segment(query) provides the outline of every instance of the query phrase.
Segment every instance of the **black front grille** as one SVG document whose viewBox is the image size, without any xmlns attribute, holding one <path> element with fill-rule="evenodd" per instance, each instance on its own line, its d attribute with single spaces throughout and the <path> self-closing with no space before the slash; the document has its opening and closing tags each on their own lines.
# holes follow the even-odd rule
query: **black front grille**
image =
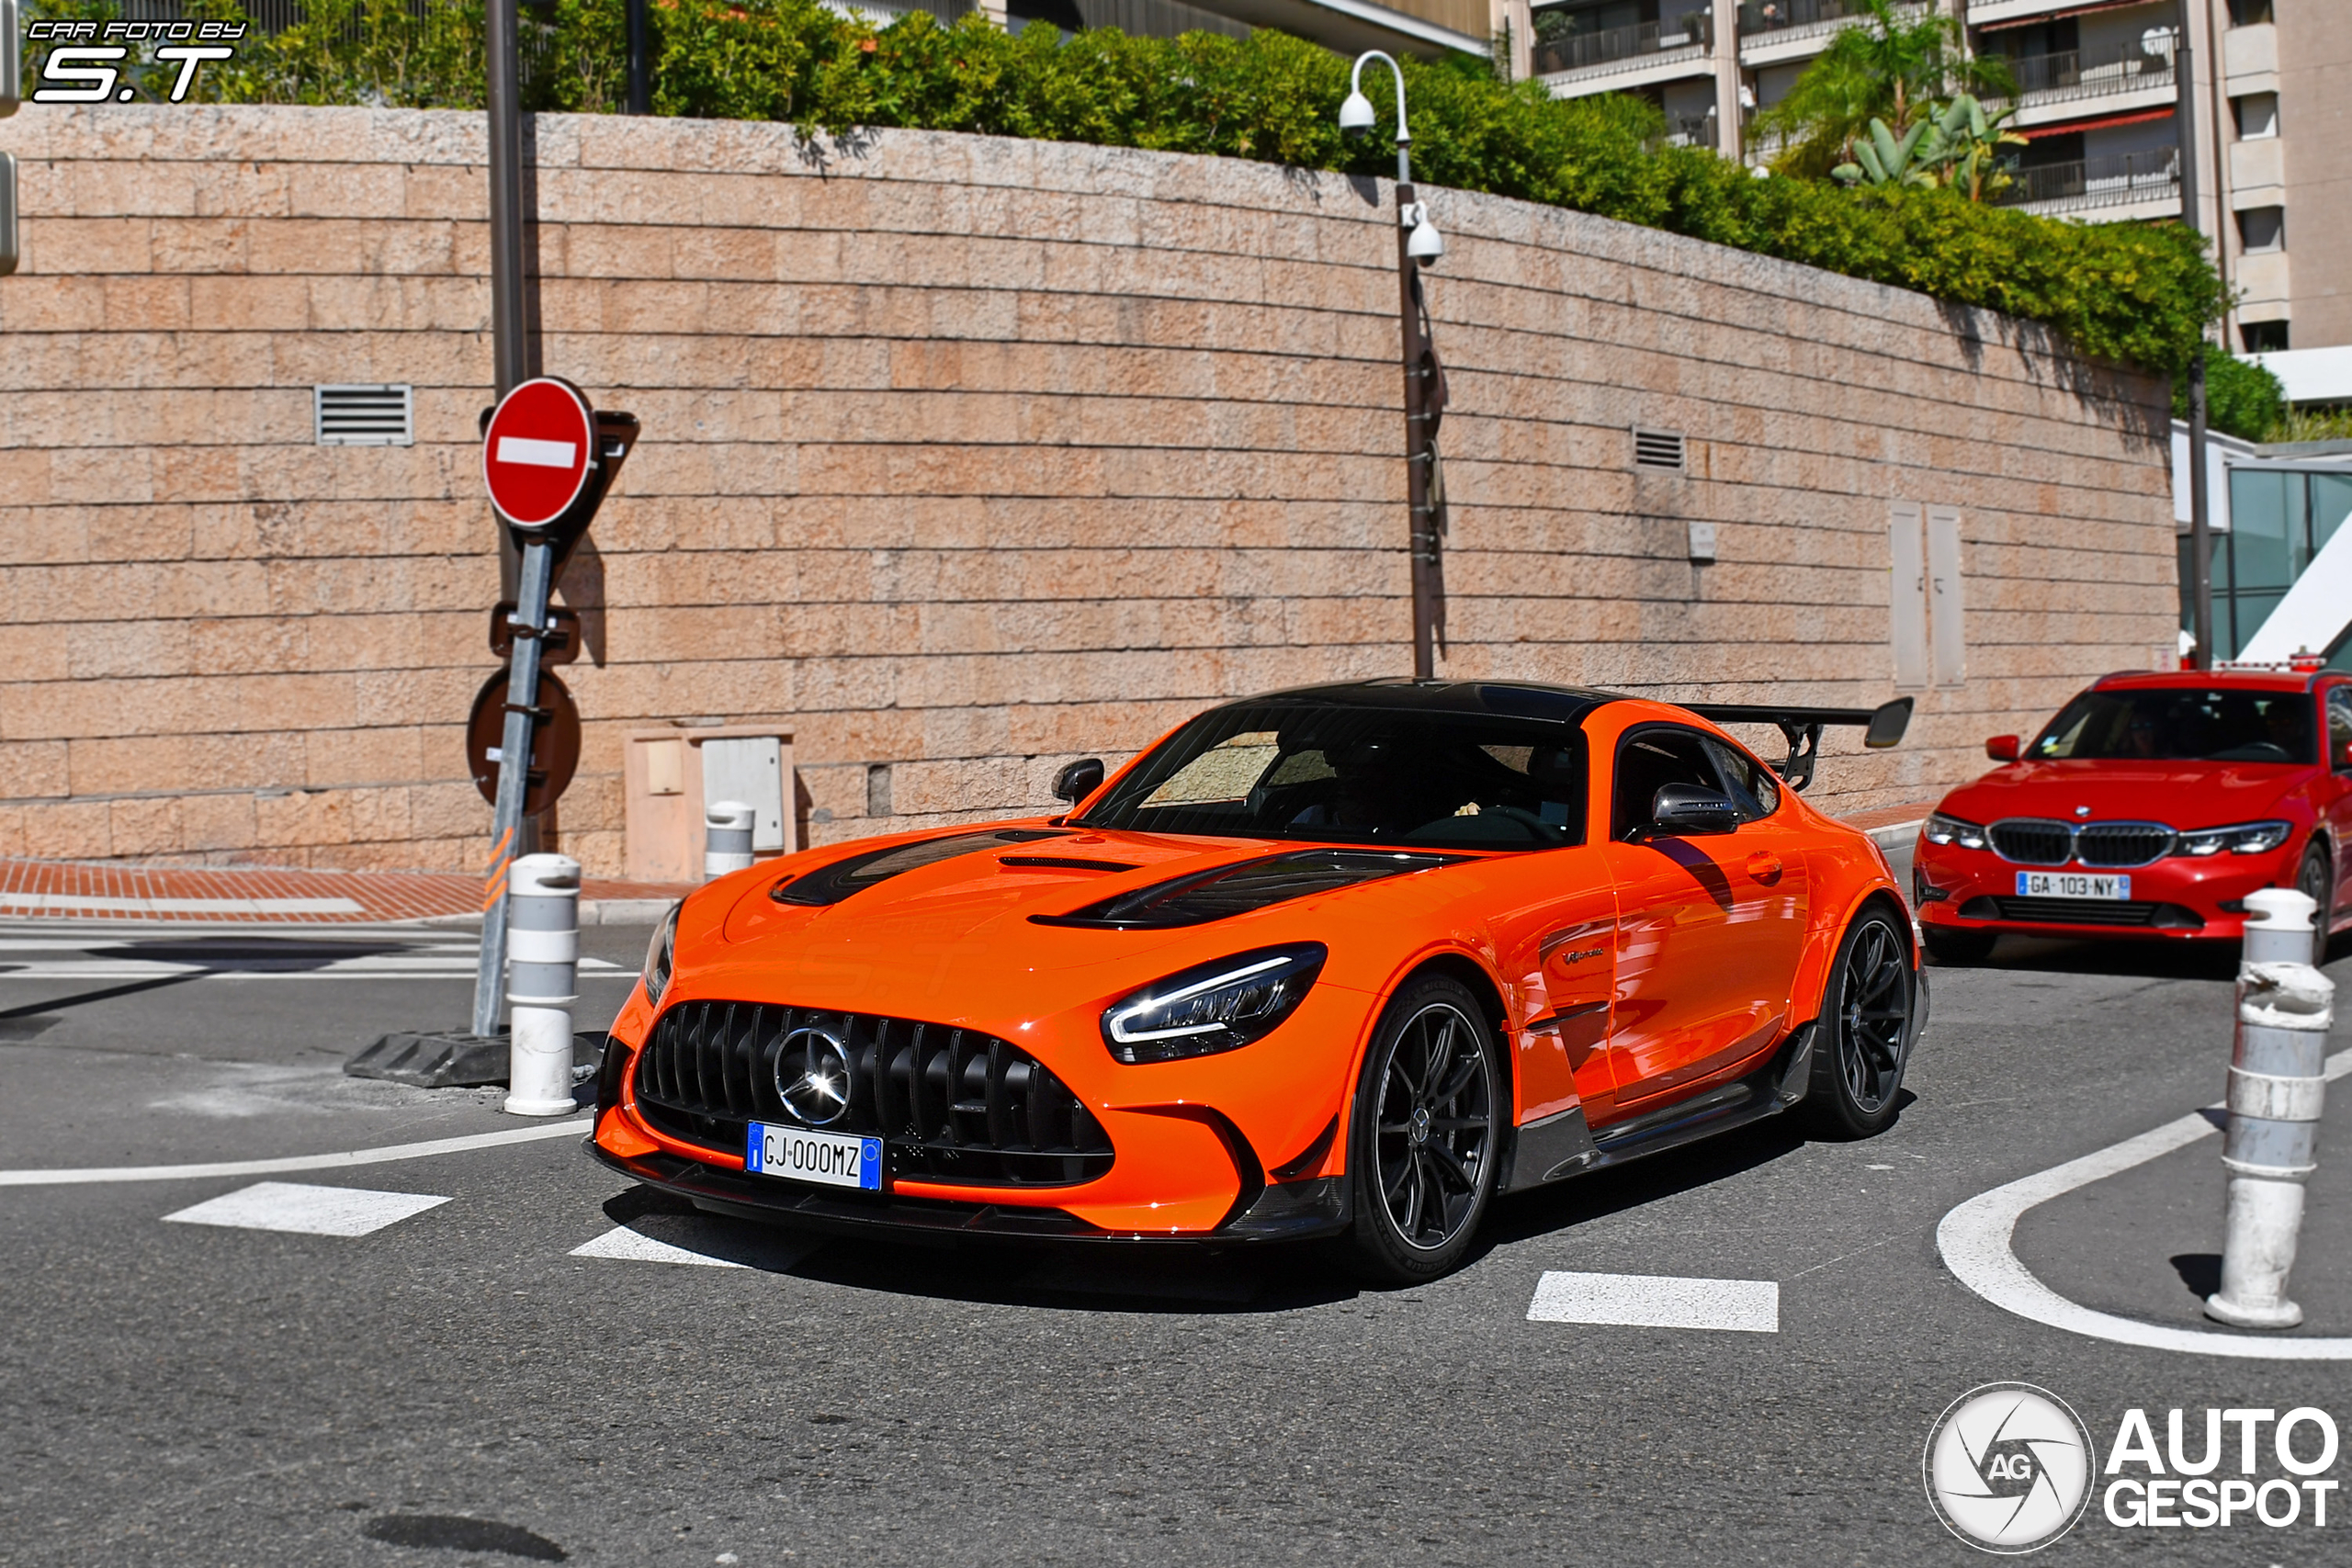
<svg viewBox="0 0 2352 1568">
<path fill-rule="evenodd" d="M 2079 863 L 2086 866 L 2133 867 L 2151 863 L 2172 852 L 2174 834 L 2170 829 L 2155 823 L 2094 823 L 2077 829 L 2075 837 L 2075 854 Z"/>
<path fill-rule="evenodd" d="M 780 1058 L 791 1085 L 818 1033 L 839 1043 L 850 1066 L 848 1108 L 819 1131 L 884 1138 L 889 1173 L 896 1178 L 989 1186 L 1067 1186 L 1099 1179 L 1113 1168 L 1113 1146 L 1100 1123 L 1056 1077 L 1020 1048 L 981 1032 L 878 1016 L 742 1002 L 693 1001 L 674 1005 L 659 1018 L 637 1067 L 637 1099 L 649 1122 L 664 1134 L 741 1157 L 751 1121 L 809 1125 L 786 1104 L 777 1083 Z"/>
<path fill-rule="evenodd" d="M 1982 896 L 1969 899 L 1958 911 L 1964 919 L 2078 926 L 2133 927 L 2187 931 L 2200 929 L 2205 922 L 2192 910 L 2171 903 L 2066 898 L 2060 897 Z"/>
<path fill-rule="evenodd" d="M 2005 858 L 2018 863 L 2040 865 L 2061 865 L 2066 863 L 2073 852 L 2071 827 L 2061 822 L 2015 818 L 1993 824 L 1989 830 L 1993 847 Z"/>
</svg>

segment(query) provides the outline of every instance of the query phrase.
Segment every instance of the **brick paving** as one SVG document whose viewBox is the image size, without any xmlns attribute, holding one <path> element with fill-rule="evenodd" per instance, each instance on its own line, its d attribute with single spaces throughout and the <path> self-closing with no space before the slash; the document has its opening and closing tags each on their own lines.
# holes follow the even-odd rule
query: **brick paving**
<svg viewBox="0 0 2352 1568">
<path fill-rule="evenodd" d="M 475 877 L 448 874 L 161 867 L 0 858 L 0 918 L 139 919 L 207 923 L 366 924 L 475 914 L 483 906 L 484 882 Z M 688 888 L 651 884 L 587 880 L 582 885 L 583 899 L 676 899 Z"/>
<path fill-rule="evenodd" d="M 202 869 L 0 857 L 0 919 L 94 919 L 196 922 L 365 924 L 472 915 L 481 908 L 485 886 L 480 878 L 448 874 L 273 869 Z M 691 890 L 690 886 L 593 879 L 582 881 L 583 900 L 674 900 Z M 1931 802 L 1852 812 L 1842 818 L 1865 829 L 1902 826 L 1925 818 Z"/>
</svg>

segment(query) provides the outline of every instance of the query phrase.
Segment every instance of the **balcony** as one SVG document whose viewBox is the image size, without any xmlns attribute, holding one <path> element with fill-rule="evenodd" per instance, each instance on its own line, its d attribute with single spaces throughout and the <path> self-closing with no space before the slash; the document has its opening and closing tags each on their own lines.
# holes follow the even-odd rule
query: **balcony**
<svg viewBox="0 0 2352 1568">
<path fill-rule="evenodd" d="M 1713 42 L 1711 16 L 1694 11 L 1668 23 L 1651 22 L 1573 35 L 1537 42 L 1532 50 L 1533 70 L 1538 77 L 1578 73 L 1611 76 L 1668 62 L 1668 56 L 1686 56 L 1702 62 Z"/>
<path fill-rule="evenodd" d="M 1862 0 L 1744 0 L 1738 13 L 1741 62 L 1749 66 L 1797 60 L 1816 53 L 1826 39 L 1853 18 L 1868 15 Z M 1894 9 L 1898 19 L 1914 20 L 1926 9 L 1923 4 L 1898 5 Z"/>
<path fill-rule="evenodd" d="M 2017 206 L 2044 216 L 2126 208 L 2146 211 L 2101 212 L 2104 219 L 2161 215 L 2166 209 L 2177 212 L 2179 200 L 2178 150 L 2166 148 L 2009 170 L 2012 183 L 1991 199 L 2000 204 Z"/>
<path fill-rule="evenodd" d="M 2137 42 L 2092 52 L 2078 50 L 2007 59 L 2006 62 L 2015 85 L 2019 125 L 2046 124 L 2093 112 L 2153 107 L 2177 98 L 2177 75 L 2168 45 L 2163 53 L 2148 53 Z"/>
</svg>

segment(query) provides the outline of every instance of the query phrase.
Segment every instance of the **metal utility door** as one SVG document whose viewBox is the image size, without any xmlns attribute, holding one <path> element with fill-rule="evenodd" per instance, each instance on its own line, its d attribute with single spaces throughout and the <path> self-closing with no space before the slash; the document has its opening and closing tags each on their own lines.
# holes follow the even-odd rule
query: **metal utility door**
<svg viewBox="0 0 2352 1568">
<path fill-rule="evenodd" d="M 782 744 L 775 735 L 707 739 L 701 744 L 705 807 L 727 800 L 751 805 L 754 813 L 752 848 L 755 852 L 786 850 Z"/>
<path fill-rule="evenodd" d="M 1891 568 L 1890 594 L 1890 628 L 1896 689 L 1924 689 L 1929 682 L 1927 565 L 1922 529 L 1922 509 L 1917 502 L 1896 502 L 1892 504 L 1889 535 Z"/>
</svg>

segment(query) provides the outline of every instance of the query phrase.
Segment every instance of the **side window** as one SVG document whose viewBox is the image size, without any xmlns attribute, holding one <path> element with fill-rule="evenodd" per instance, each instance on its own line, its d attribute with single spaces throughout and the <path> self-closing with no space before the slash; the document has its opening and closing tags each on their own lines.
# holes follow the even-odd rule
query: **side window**
<svg viewBox="0 0 2352 1568">
<path fill-rule="evenodd" d="M 1634 731 L 1619 743 L 1611 805 L 1611 835 L 1620 841 L 1629 840 L 1650 824 L 1654 796 L 1658 789 L 1669 784 L 1688 784 L 1715 791 L 1722 787 L 1717 773 L 1708 755 L 1705 739 L 1694 731 L 1657 726 Z"/>
<path fill-rule="evenodd" d="M 2327 724 L 2329 763 L 2338 771 L 2352 771 L 2352 686 L 2338 684 L 2328 693 Z"/>
<path fill-rule="evenodd" d="M 1736 748 L 1711 739 L 1703 742 L 1722 775 L 1724 790 L 1740 808 L 1743 821 L 1754 821 L 1771 815 L 1779 805 L 1779 784 L 1769 770 Z"/>
</svg>

